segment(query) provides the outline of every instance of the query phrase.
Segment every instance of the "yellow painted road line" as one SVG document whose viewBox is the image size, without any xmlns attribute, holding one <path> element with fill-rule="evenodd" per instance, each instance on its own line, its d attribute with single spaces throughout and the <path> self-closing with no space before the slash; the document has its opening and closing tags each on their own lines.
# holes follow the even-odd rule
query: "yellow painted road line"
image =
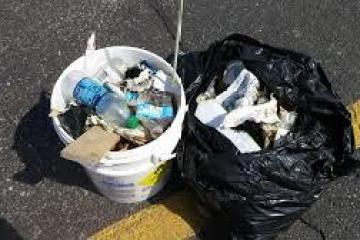
<svg viewBox="0 0 360 240">
<path fill-rule="evenodd" d="M 351 114 L 351 119 L 354 135 L 355 146 L 356 148 L 360 148 L 360 99 L 353 104 L 349 106 L 348 105 L 348 109 Z"/>
<path fill-rule="evenodd" d="M 197 199 L 189 190 L 176 193 L 159 203 L 148 207 L 136 213 L 125 219 L 119 221 L 95 234 L 88 239 L 93 240 L 170 240 L 187 239 L 195 235 L 195 232 L 200 228 L 201 222 L 200 214 L 197 210 L 198 208 Z"/>
</svg>

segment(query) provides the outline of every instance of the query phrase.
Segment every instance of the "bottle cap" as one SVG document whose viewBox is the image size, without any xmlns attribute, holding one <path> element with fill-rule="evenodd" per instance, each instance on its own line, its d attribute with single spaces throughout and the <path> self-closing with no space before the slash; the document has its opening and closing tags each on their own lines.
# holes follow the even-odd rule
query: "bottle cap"
<svg viewBox="0 0 360 240">
<path fill-rule="evenodd" d="M 126 122 L 126 127 L 132 129 L 134 129 L 138 127 L 139 125 L 139 119 L 134 115 L 133 115 L 129 117 Z"/>
</svg>

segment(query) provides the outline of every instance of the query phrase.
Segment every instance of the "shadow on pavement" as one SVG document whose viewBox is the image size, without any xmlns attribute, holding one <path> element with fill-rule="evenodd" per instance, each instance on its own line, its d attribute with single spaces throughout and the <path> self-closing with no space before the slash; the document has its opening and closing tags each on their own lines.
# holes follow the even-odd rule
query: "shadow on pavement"
<svg viewBox="0 0 360 240">
<path fill-rule="evenodd" d="M 13 240 L 20 240 L 24 239 L 17 231 L 6 219 L 2 218 L 0 218 L 0 239 Z"/>
<path fill-rule="evenodd" d="M 42 179 L 47 178 L 51 179 L 63 184 L 80 186 L 90 190 L 94 190 L 83 168 L 79 165 L 73 162 L 62 159 L 59 155 L 60 151 L 64 146 L 61 142 L 54 129 L 51 120 L 48 116 L 50 105 L 50 99 L 45 92 L 41 92 L 39 101 L 21 120 L 16 129 L 14 137 L 13 147 L 21 160 L 25 165 L 24 169 L 13 176 L 14 180 L 33 185 L 39 183 Z"/>
</svg>

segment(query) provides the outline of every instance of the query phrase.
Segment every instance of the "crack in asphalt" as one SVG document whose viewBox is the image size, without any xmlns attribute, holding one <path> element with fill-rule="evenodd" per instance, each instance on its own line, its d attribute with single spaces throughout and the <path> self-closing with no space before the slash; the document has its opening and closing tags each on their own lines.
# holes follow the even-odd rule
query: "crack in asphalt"
<svg viewBox="0 0 360 240">
<path fill-rule="evenodd" d="M 175 42 L 176 40 L 176 34 L 175 29 L 176 31 L 176 25 L 174 24 L 173 23 L 171 18 L 165 14 L 162 8 L 158 6 L 162 6 L 161 5 L 158 1 L 159 0 L 154 0 L 150 1 L 146 1 L 150 7 L 156 14 L 160 19 L 166 30 L 170 35 Z M 185 50 L 184 46 L 181 39 L 179 43 L 179 48 L 181 51 L 185 51 Z"/>
<path fill-rule="evenodd" d="M 326 237 L 323 230 L 320 228 L 310 223 L 306 220 L 303 218 L 298 219 L 304 224 L 319 234 L 322 240 L 326 240 Z"/>
</svg>

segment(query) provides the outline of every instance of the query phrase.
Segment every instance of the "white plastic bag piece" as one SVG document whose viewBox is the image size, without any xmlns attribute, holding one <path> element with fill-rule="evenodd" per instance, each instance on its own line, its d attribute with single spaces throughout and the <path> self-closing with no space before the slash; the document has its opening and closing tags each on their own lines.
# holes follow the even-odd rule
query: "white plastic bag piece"
<svg viewBox="0 0 360 240">
<path fill-rule="evenodd" d="M 160 91 L 166 91 L 165 89 L 168 87 L 166 86 L 168 81 L 164 81 L 163 79 L 155 78 L 153 78 L 153 88 L 154 88 Z"/>
<path fill-rule="evenodd" d="M 215 80 L 212 80 L 210 84 L 208 88 L 207 88 L 205 92 L 197 96 L 199 97 L 196 98 L 196 102 L 199 103 L 206 100 L 214 98 L 216 98 L 215 89 Z"/>
<path fill-rule="evenodd" d="M 245 69 L 243 69 L 233 83 L 228 87 L 226 91 L 217 96 L 216 99 L 226 110 L 230 111 L 236 108 L 241 107 L 250 106 L 254 104 L 258 96 L 258 90 L 260 86 L 260 83 L 256 76 L 249 71 Z"/>
<path fill-rule="evenodd" d="M 125 74 L 125 73 L 127 69 L 126 65 L 120 59 L 116 59 L 116 61 L 106 65 L 99 70 L 92 78 L 102 84 L 107 83 L 111 83 L 115 85 L 120 85 L 124 82 Z"/>
<path fill-rule="evenodd" d="M 94 126 L 99 125 L 97 126 L 102 126 L 105 130 L 119 134 L 122 137 L 126 139 L 139 145 L 143 145 L 147 143 L 150 139 L 150 135 L 148 133 L 141 125 L 137 128 L 135 129 L 131 129 L 120 127 L 115 126 L 111 124 L 110 124 L 98 116 L 96 115 L 90 115 L 86 120 L 86 125 L 87 127 Z"/>
<path fill-rule="evenodd" d="M 179 90 L 177 90 L 180 86 L 178 81 L 171 81 L 171 77 L 161 70 L 156 71 L 156 75 L 152 76 L 153 82 L 152 88 L 153 86 L 153 88 L 163 92 L 169 92 L 174 93 L 178 91 Z"/>
<path fill-rule="evenodd" d="M 260 151 L 261 149 L 260 147 L 247 132 L 243 131 L 237 131 L 230 129 L 223 129 L 217 128 L 217 130 L 230 140 L 237 148 L 241 153 L 248 153 Z"/>
<path fill-rule="evenodd" d="M 150 70 L 146 69 L 142 71 L 139 76 L 133 79 L 132 80 L 135 85 L 138 85 L 151 80 L 152 78 Z"/>
<path fill-rule="evenodd" d="M 295 122 L 297 117 L 297 113 L 294 111 L 289 112 L 285 110 L 281 110 L 283 111 L 280 111 L 280 124 L 279 128 L 276 133 L 275 138 L 275 140 L 278 140 L 283 136 L 287 135 L 290 131 Z"/>
<path fill-rule="evenodd" d="M 144 91 L 151 88 L 152 84 L 152 76 L 150 71 L 148 70 L 143 70 L 138 77 L 132 79 L 126 80 L 126 85 L 128 90 L 133 91 L 140 91 L 138 92 Z"/>
<path fill-rule="evenodd" d="M 260 151 L 261 149 L 259 146 L 252 138 L 249 134 L 243 131 L 237 131 L 230 129 L 225 129 L 219 128 L 223 123 L 225 117 L 227 113 L 225 109 L 214 99 L 206 100 L 199 103 L 196 110 L 195 115 L 201 122 L 211 127 L 215 128 L 235 145 L 241 153 L 246 153 Z"/>
<path fill-rule="evenodd" d="M 95 32 L 92 32 L 91 36 L 90 37 L 87 42 L 87 50 L 96 50 L 96 37 Z"/>
<path fill-rule="evenodd" d="M 110 82 L 107 82 L 103 84 L 105 85 L 105 86 L 113 92 L 115 93 L 122 98 L 125 98 L 125 95 L 123 91 L 121 91 L 119 87 L 114 84 Z"/>
<path fill-rule="evenodd" d="M 90 37 L 87 42 L 86 54 L 87 54 L 95 50 L 96 50 L 96 37 L 95 32 L 92 32 L 91 36 Z"/>
<path fill-rule="evenodd" d="M 201 122 L 209 126 L 216 128 L 221 126 L 227 113 L 226 110 L 214 99 L 210 99 L 212 100 L 206 100 L 202 102 L 199 103 L 196 110 L 195 115 Z"/>
<path fill-rule="evenodd" d="M 271 96 L 271 100 L 266 103 L 253 106 L 239 107 L 228 114 L 225 117 L 223 126 L 226 128 L 232 128 L 238 126 L 246 121 L 252 121 L 258 123 L 275 124 L 281 121 L 277 115 L 277 100 Z"/>
</svg>

